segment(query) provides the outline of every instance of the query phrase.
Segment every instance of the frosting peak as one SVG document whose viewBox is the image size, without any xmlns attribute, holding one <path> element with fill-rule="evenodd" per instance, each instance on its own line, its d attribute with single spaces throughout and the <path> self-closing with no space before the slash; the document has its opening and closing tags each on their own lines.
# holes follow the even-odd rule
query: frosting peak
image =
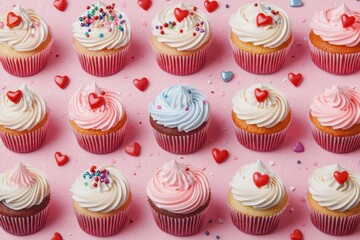
<svg viewBox="0 0 360 240">
<path fill-rule="evenodd" d="M 20 162 L 19 164 L 15 166 L 15 167 L 9 176 L 11 185 L 17 187 L 22 187 L 26 188 L 31 186 L 35 181 L 35 176 L 31 173 L 27 167 Z"/>
<path fill-rule="evenodd" d="M 173 162 L 166 163 L 164 164 L 163 169 L 159 176 L 161 182 L 176 190 L 183 191 L 190 188 L 194 183 L 195 178 L 194 174 L 190 171 L 189 167 L 184 166 L 184 164 L 179 163 L 175 160 L 171 161 Z"/>
</svg>

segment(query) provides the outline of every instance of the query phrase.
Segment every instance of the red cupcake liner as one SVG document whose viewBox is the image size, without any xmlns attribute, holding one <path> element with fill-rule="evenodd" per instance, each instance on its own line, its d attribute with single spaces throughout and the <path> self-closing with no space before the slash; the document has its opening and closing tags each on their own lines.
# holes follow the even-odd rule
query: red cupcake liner
<svg viewBox="0 0 360 240">
<path fill-rule="evenodd" d="M 102 56 L 93 56 L 81 53 L 76 50 L 77 55 L 81 65 L 84 70 L 90 74 L 101 77 L 108 76 L 115 74 L 121 70 L 125 65 L 126 56 L 130 47 L 130 44 L 127 44 L 123 49 L 116 53 L 110 55 Z"/>
<path fill-rule="evenodd" d="M 41 127 L 39 129 L 18 135 L 10 134 L 11 133 L 0 132 L 0 136 L 3 142 L 5 147 L 14 152 L 19 153 L 26 153 L 34 151 L 40 148 L 44 142 L 46 135 L 48 127 L 48 120 L 46 120 L 46 123 Z"/>
<path fill-rule="evenodd" d="M 237 64 L 243 69 L 249 72 L 257 74 L 269 74 L 275 72 L 281 68 L 285 61 L 287 55 L 293 43 L 293 38 L 291 42 L 287 47 L 273 53 L 267 54 L 256 54 L 242 50 L 237 47 L 231 42 L 231 44 L 233 51 L 234 58 Z"/>
<path fill-rule="evenodd" d="M 80 147 L 87 151 L 91 153 L 98 154 L 104 154 L 112 152 L 118 149 L 121 145 L 125 136 L 127 121 L 120 129 L 112 133 L 100 135 L 84 134 L 80 133 L 75 130 L 73 130 L 77 140 Z"/>
<path fill-rule="evenodd" d="M 320 130 L 310 121 L 311 126 L 312 134 L 316 142 L 324 149 L 331 152 L 338 153 L 346 153 L 354 151 L 360 147 L 360 134 L 353 135 L 351 136 L 334 136 L 330 134 L 323 132 Z"/>
<path fill-rule="evenodd" d="M 54 39 L 53 41 L 53 37 L 51 40 L 45 48 L 41 51 L 31 56 L 22 58 L 14 58 L 2 56 L 0 56 L 0 62 L 1 62 L 4 69 L 6 71 L 10 74 L 20 77 L 26 77 L 34 75 L 41 71 L 44 67 L 48 61 L 50 54 L 51 49 Z"/>
<path fill-rule="evenodd" d="M 201 147 L 206 141 L 208 133 L 209 124 L 209 120 L 205 127 L 204 127 L 199 131 L 188 135 L 182 136 L 170 135 L 158 132 L 156 129 L 153 129 L 154 136 L 159 146 L 163 149 L 169 152 L 176 154 L 189 154 L 194 152 L 201 148 Z"/>
<path fill-rule="evenodd" d="M 310 40 L 308 40 L 310 49 L 311 57 L 316 66 L 325 71 L 333 74 L 340 75 L 344 75 L 354 73 L 360 69 L 360 53 L 343 54 L 326 52 L 318 48 L 312 44 Z"/>
<path fill-rule="evenodd" d="M 189 75 L 194 73 L 200 70 L 204 66 L 206 59 L 207 54 L 209 49 L 210 42 L 206 47 L 189 55 L 185 56 L 177 56 L 165 54 L 156 51 L 156 56 L 157 62 L 160 68 L 166 72 L 175 75 Z"/>
<path fill-rule="evenodd" d="M 130 206 L 125 209 L 111 216 L 107 217 L 100 217 L 98 218 L 85 215 L 80 213 L 75 209 L 75 214 L 77 218 L 80 228 L 85 232 L 92 235 L 101 237 L 105 237 L 114 235 L 120 232 L 126 224 L 128 218 Z"/>
<path fill-rule="evenodd" d="M 48 211 L 49 203 L 48 206 L 38 213 L 30 216 L 24 217 L 12 217 L 0 215 L 0 226 L 7 232 L 11 234 L 20 236 L 29 235 L 37 232 L 42 229 L 46 222 L 46 220 L 48 215 Z"/>
</svg>

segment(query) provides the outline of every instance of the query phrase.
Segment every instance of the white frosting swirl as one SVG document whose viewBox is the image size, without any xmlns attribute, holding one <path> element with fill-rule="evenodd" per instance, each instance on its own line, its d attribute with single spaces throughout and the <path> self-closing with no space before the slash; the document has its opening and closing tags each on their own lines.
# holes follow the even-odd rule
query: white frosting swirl
<svg viewBox="0 0 360 240">
<path fill-rule="evenodd" d="M 285 11 L 278 7 L 272 4 L 268 3 L 259 3 L 253 4 L 255 3 L 250 3 L 239 8 L 236 13 L 231 16 L 229 21 L 232 31 L 241 41 L 246 42 L 250 42 L 256 46 L 261 45 L 268 48 L 275 48 L 279 46 L 289 39 L 291 32 L 291 25 L 290 20 L 288 16 Z M 262 13 L 273 18 L 272 23 L 266 26 L 257 27 L 257 14 Z M 278 11 L 278 14 L 273 14 L 272 10 L 273 11 Z"/>
<path fill-rule="evenodd" d="M 237 117 L 242 120 L 246 121 L 247 124 L 255 124 L 259 127 L 271 128 L 279 123 L 285 119 L 290 111 L 288 102 L 284 94 L 280 91 L 276 89 L 270 84 L 255 84 L 246 89 L 239 91 L 232 100 L 233 106 L 233 110 Z M 254 90 L 257 88 L 268 91 L 268 97 L 262 102 L 258 102 L 255 96 Z"/>
<path fill-rule="evenodd" d="M 309 191 L 313 199 L 318 202 L 319 205 L 327 208 L 331 210 L 343 212 L 344 211 L 349 210 L 357 206 L 360 202 L 360 175 L 350 170 L 344 168 L 338 164 L 334 164 L 332 165 L 324 166 L 324 167 L 315 169 L 312 174 L 309 180 Z M 348 177 L 346 181 L 342 184 L 340 184 L 335 180 L 334 175 L 335 171 L 343 172 L 344 171 L 348 171 Z"/>
<path fill-rule="evenodd" d="M 285 187 L 281 179 L 276 175 L 268 170 L 260 160 L 255 163 L 242 166 L 237 172 L 230 183 L 231 188 L 231 192 L 234 198 L 241 203 L 246 206 L 250 206 L 257 210 L 265 210 L 270 208 L 278 204 L 282 201 L 285 196 L 286 192 Z M 253 175 L 257 172 L 263 175 L 265 174 L 268 175 L 270 179 L 268 184 L 259 188 L 254 184 Z"/>
<path fill-rule="evenodd" d="M 19 88 L 22 92 L 22 97 L 18 103 L 16 104 L 9 100 L 6 93 L 1 96 L 0 101 L 0 125 L 6 128 L 18 131 L 31 130 L 43 119 L 47 112 L 46 104 L 44 100 L 41 96 L 30 89 L 29 89 L 24 82 Z"/>
</svg>

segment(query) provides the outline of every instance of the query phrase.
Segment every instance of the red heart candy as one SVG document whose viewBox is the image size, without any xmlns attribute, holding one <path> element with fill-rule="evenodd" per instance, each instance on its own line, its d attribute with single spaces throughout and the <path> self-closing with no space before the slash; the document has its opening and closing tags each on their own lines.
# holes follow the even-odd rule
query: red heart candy
<svg viewBox="0 0 360 240">
<path fill-rule="evenodd" d="M 23 95 L 23 94 L 21 90 L 16 90 L 18 91 L 9 91 L 7 92 L 7 96 L 11 102 L 15 103 L 15 104 L 19 103 L 19 102 L 21 99 Z"/>
<path fill-rule="evenodd" d="M 7 26 L 11 29 L 19 25 L 22 21 L 22 20 L 21 16 L 19 16 L 12 12 L 9 12 L 7 15 Z"/>
<path fill-rule="evenodd" d="M 53 240 L 63 240 L 62 236 L 59 234 L 61 233 L 55 232 L 52 238 L 50 239 Z"/>
<path fill-rule="evenodd" d="M 125 152 L 130 155 L 133 156 L 139 156 L 140 154 L 140 147 L 139 143 L 135 142 L 130 146 L 126 146 L 125 148 Z"/>
<path fill-rule="evenodd" d="M 140 7 L 145 10 L 145 11 L 149 9 L 152 3 L 152 1 L 150 0 L 138 0 L 137 2 Z"/>
<path fill-rule="evenodd" d="M 256 18 L 256 23 L 258 27 L 262 26 L 266 26 L 272 24 L 272 22 L 273 20 L 271 16 L 267 16 L 263 13 L 259 13 Z"/>
<path fill-rule="evenodd" d="M 148 86 L 149 82 L 147 78 L 144 77 L 140 79 L 134 79 L 133 81 L 133 85 L 134 83 L 135 87 L 141 91 L 145 91 Z"/>
<path fill-rule="evenodd" d="M 256 171 L 253 175 L 253 180 L 255 185 L 259 188 L 268 184 L 270 179 L 268 175 L 266 174 L 262 175 L 261 173 L 257 172 Z"/>
<path fill-rule="evenodd" d="M 267 98 L 269 94 L 267 90 L 262 90 L 258 88 L 257 87 L 254 91 L 255 96 L 258 102 L 264 102 Z"/>
<path fill-rule="evenodd" d="M 59 75 L 55 76 L 54 80 L 57 85 L 62 89 L 64 89 L 68 86 L 69 82 L 69 77 L 65 75 L 66 76 L 62 76 Z"/>
<path fill-rule="evenodd" d="M 183 10 L 179 8 L 175 8 L 174 11 L 175 18 L 176 18 L 178 22 L 180 22 L 189 15 L 189 11 L 187 10 Z"/>
<path fill-rule="evenodd" d="M 61 154 L 63 153 L 57 152 L 56 152 L 54 156 L 58 166 L 62 166 L 68 162 L 69 161 L 69 157 L 66 155 Z"/>
<path fill-rule="evenodd" d="M 61 11 L 65 11 L 65 10 L 67 6 L 67 0 L 54 0 L 53 4 L 55 8 L 56 8 Z"/>
<path fill-rule="evenodd" d="M 302 240 L 303 238 L 302 232 L 298 229 L 293 230 L 295 231 L 290 235 L 291 240 Z"/>
<path fill-rule="evenodd" d="M 228 157 L 228 155 L 229 155 L 227 150 L 219 150 L 218 148 L 214 148 L 213 147 L 212 152 L 213 157 L 218 164 L 219 164 L 225 161 Z"/>
<path fill-rule="evenodd" d="M 353 16 L 349 16 L 346 14 L 342 14 L 341 16 L 341 20 L 344 28 L 350 27 L 351 26 L 356 22 L 356 18 Z"/>
<path fill-rule="evenodd" d="M 209 0 L 205 0 L 207 1 L 204 1 L 204 5 L 205 7 L 208 12 L 212 12 L 216 10 L 217 9 L 219 5 L 217 1 L 212 1 L 210 2 Z"/>
<path fill-rule="evenodd" d="M 301 84 L 303 77 L 301 73 L 295 74 L 291 72 L 288 74 L 288 78 L 291 83 L 296 87 L 297 87 Z"/>
<path fill-rule="evenodd" d="M 90 107 L 90 108 L 94 110 L 99 108 L 103 105 L 105 104 L 105 100 L 104 98 L 100 96 L 100 97 L 98 96 L 94 93 L 90 93 L 88 96 L 88 100 Z"/>
<path fill-rule="evenodd" d="M 337 171 L 334 172 L 334 177 L 336 181 L 340 184 L 342 184 L 347 180 L 348 176 L 348 172 L 346 171 L 341 172 Z"/>
</svg>

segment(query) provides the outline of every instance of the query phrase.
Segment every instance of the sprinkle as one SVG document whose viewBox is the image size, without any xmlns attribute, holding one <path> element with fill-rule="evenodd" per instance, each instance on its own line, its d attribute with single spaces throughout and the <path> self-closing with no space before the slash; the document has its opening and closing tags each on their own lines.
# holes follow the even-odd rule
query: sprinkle
<svg viewBox="0 0 360 240">
<path fill-rule="evenodd" d="M 104 18 L 102 17 L 104 16 L 100 15 L 97 17 L 101 20 Z"/>
<path fill-rule="evenodd" d="M 296 143 L 293 148 L 293 151 L 298 153 L 303 152 L 304 152 L 304 147 L 301 142 L 296 142 Z"/>
<path fill-rule="evenodd" d="M 91 29 L 89 27 L 88 32 L 91 32 Z"/>
<path fill-rule="evenodd" d="M 105 184 L 109 184 L 109 180 L 107 179 L 105 179 Z"/>
<path fill-rule="evenodd" d="M 208 219 L 210 220 L 207 222 L 211 224 L 213 221 L 212 219 Z"/>
<path fill-rule="evenodd" d="M 224 219 L 220 218 L 218 218 L 218 222 L 219 224 L 223 224 L 224 223 Z"/>
<path fill-rule="evenodd" d="M 203 33 L 206 31 L 203 29 L 201 29 L 200 32 Z"/>
<path fill-rule="evenodd" d="M 99 184 L 95 183 L 93 185 L 95 188 L 99 186 L 97 185 Z"/>
<path fill-rule="evenodd" d="M 254 6 L 257 7 L 258 5 L 258 3 L 255 3 Z"/>
<path fill-rule="evenodd" d="M 301 164 L 301 161 L 299 160 L 297 160 L 297 164 Z"/>
<path fill-rule="evenodd" d="M 35 27 L 34 24 L 31 24 L 31 28 L 34 28 Z"/>
<path fill-rule="evenodd" d="M 109 28 L 108 31 L 111 32 L 112 30 L 112 28 Z"/>
<path fill-rule="evenodd" d="M 102 34 L 101 32 L 99 35 L 100 38 L 103 38 L 104 36 L 103 32 Z"/>
<path fill-rule="evenodd" d="M 275 162 L 273 161 L 269 161 L 269 165 L 272 166 L 276 165 L 275 164 Z"/>
<path fill-rule="evenodd" d="M 209 236 L 210 232 L 209 234 L 209 231 L 205 231 L 205 235 L 208 236 Z"/>
<path fill-rule="evenodd" d="M 180 33 L 183 33 L 183 29 L 180 29 Z"/>
<path fill-rule="evenodd" d="M 162 31 L 161 29 L 160 34 L 162 34 L 163 36 L 164 32 L 163 29 Z"/>
<path fill-rule="evenodd" d="M 206 100 L 202 100 L 202 103 L 205 104 L 207 103 Z"/>
<path fill-rule="evenodd" d="M 84 24 L 82 23 L 79 25 L 82 27 L 84 27 Z"/>
<path fill-rule="evenodd" d="M 159 109 L 160 111 L 161 107 L 160 104 L 159 106 L 158 104 L 157 109 Z"/>
<path fill-rule="evenodd" d="M 225 8 L 229 8 L 230 7 L 229 4 L 225 4 Z"/>
<path fill-rule="evenodd" d="M 86 182 L 83 184 L 86 186 L 88 186 L 88 183 Z"/>
<path fill-rule="evenodd" d="M 193 36 L 196 36 L 196 32 L 193 32 Z"/>
<path fill-rule="evenodd" d="M 118 17 L 120 18 L 118 19 L 120 19 L 124 18 L 123 17 L 120 13 Z"/>
<path fill-rule="evenodd" d="M 90 8 L 90 6 L 87 6 L 86 9 L 89 10 Z"/>
<path fill-rule="evenodd" d="M 114 17 L 112 16 L 110 16 L 110 20 L 113 21 L 114 19 Z"/>
<path fill-rule="evenodd" d="M 189 171 L 189 167 L 185 167 L 185 171 Z"/>
<path fill-rule="evenodd" d="M 193 8 L 193 11 L 197 11 L 197 7 L 195 5 Z"/>
<path fill-rule="evenodd" d="M 192 93 L 191 90 L 188 90 L 188 94 L 191 94 Z"/>
<path fill-rule="evenodd" d="M 271 7 L 267 7 L 267 10 L 271 10 Z"/>
<path fill-rule="evenodd" d="M 189 107 L 185 107 L 185 111 L 188 111 L 189 109 Z"/>
<path fill-rule="evenodd" d="M 102 13 L 103 18 L 106 14 L 105 12 L 102 12 Z"/>
<path fill-rule="evenodd" d="M 196 27 L 196 31 L 199 31 L 200 30 L 199 27 Z"/>
<path fill-rule="evenodd" d="M 290 191 L 295 191 L 295 187 L 293 186 L 291 186 L 289 187 Z"/>
<path fill-rule="evenodd" d="M 172 25 L 172 22 L 170 21 L 167 22 L 169 23 L 167 24 Z"/>
<path fill-rule="evenodd" d="M 165 26 L 163 27 L 168 27 L 170 25 L 167 23 L 162 24 Z"/>
<path fill-rule="evenodd" d="M 159 26 L 157 25 L 155 25 L 155 29 L 159 29 Z"/>
<path fill-rule="evenodd" d="M 87 32 L 85 32 L 85 35 L 88 36 L 90 34 Z"/>
<path fill-rule="evenodd" d="M 167 99 L 168 97 L 168 95 L 164 95 L 164 98 Z"/>
<path fill-rule="evenodd" d="M 220 239 L 220 236 L 218 235 L 216 235 L 216 239 Z"/>
</svg>

